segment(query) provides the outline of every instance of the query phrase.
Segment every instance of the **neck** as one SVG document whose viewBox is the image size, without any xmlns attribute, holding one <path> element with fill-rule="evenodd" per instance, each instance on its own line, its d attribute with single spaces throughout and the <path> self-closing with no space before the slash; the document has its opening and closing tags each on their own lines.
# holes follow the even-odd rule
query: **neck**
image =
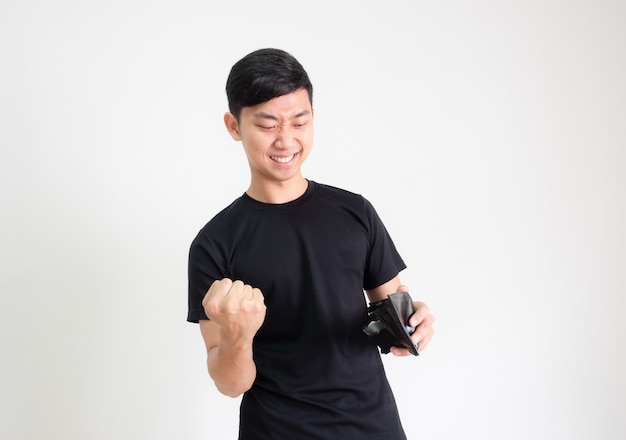
<svg viewBox="0 0 626 440">
<path fill-rule="evenodd" d="M 253 181 L 246 192 L 249 197 L 261 202 L 271 204 L 281 204 L 290 202 L 298 198 L 304 194 L 308 187 L 308 182 L 304 177 L 300 176 L 299 178 L 283 182 L 270 182 L 263 184 L 255 184 Z"/>
</svg>

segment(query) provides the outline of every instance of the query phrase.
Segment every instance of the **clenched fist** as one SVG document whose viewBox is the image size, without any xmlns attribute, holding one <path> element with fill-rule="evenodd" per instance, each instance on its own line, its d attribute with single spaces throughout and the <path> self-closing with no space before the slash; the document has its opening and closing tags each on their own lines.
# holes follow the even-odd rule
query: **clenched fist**
<svg viewBox="0 0 626 440">
<path fill-rule="evenodd" d="M 242 282 L 226 278 L 214 281 L 203 299 L 202 304 L 206 314 L 211 320 L 220 326 L 222 330 L 234 337 L 253 338 L 265 319 L 266 309 L 263 295 L 260 290 Z"/>
</svg>

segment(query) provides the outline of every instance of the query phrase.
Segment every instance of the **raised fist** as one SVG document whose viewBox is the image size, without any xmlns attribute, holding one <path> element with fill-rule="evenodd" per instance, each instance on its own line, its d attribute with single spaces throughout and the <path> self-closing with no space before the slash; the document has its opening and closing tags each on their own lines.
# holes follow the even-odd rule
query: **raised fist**
<svg viewBox="0 0 626 440">
<path fill-rule="evenodd" d="M 207 316 L 231 336 L 253 338 L 265 319 L 266 309 L 263 295 L 260 290 L 242 282 L 226 278 L 214 281 L 203 299 L 202 304 Z"/>
</svg>

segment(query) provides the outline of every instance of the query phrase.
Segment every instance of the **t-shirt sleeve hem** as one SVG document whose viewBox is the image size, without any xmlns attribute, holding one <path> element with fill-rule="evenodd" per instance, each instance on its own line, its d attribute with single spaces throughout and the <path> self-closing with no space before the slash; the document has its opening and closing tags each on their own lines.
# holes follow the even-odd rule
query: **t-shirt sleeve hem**
<svg viewBox="0 0 626 440">
<path fill-rule="evenodd" d="M 200 320 L 207 320 L 209 319 L 204 312 L 196 310 L 190 310 L 188 313 L 187 317 L 187 321 L 191 323 L 199 323 Z"/>
<path fill-rule="evenodd" d="M 364 286 L 364 290 L 370 290 L 380 286 L 391 280 L 396 276 L 403 270 L 407 268 L 406 264 L 401 260 L 397 262 L 395 267 L 385 272 L 376 278 L 370 281 Z"/>
</svg>

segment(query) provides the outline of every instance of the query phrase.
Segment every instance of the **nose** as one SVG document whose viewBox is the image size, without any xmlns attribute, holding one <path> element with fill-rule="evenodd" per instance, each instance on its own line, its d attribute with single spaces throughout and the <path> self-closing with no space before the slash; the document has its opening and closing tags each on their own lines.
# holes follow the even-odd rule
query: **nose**
<svg viewBox="0 0 626 440">
<path fill-rule="evenodd" d="M 292 129 L 288 126 L 279 126 L 277 132 L 276 140 L 275 142 L 276 146 L 280 148 L 287 149 L 291 148 L 296 142 L 296 138 Z"/>
</svg>

